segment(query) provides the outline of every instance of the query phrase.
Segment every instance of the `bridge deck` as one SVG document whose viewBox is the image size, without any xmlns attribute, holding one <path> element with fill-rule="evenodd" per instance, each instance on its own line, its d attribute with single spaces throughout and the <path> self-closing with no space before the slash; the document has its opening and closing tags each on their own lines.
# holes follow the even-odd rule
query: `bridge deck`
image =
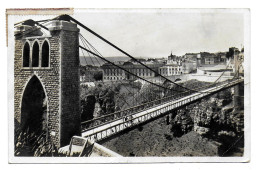
<svg viewBox="0 0 260 170">
<path fill-rule="evenodd" d="M 225 83 L 218 86 L 209 88 L 200 92 L 195 93 L 190 95 L 188 95 L 179 99 L 170 101 L 162 104 L 158 106 L 153 107 L 146 110 L 142 111 L 126 116 L 125 116 L 120 119 L 110 122 L 107 123 L 100 126 L 86 131 L 82 133 L 83 138 L 84 137 L 88 137 L 90 140 L 95 141 L 99 141 L 103 139 L 108 137 L 133 126 L 147 121 L 151 119 L 159 116 L 173 109 L 175 109 L 187 104 L 195 101 L 216 92 L 226 88 L 231 87 L 235 85 L 243 82 L 245 80 L 239 79 L 241 80 L 235 80 L 231 82 Z"/>
</svg>

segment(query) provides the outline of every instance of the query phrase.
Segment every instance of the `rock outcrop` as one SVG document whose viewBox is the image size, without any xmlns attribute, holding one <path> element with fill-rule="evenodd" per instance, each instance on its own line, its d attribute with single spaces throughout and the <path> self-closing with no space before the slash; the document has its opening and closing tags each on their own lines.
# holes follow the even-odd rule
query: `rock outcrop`
<svg viewBox="0 0 260 170">
<path fill-rule="evenodd" d="M 235 133 L 240 133 L 243 129 L 244 123 L 243 114 L 243 110 L 236 109 L 233 105 L 232 100 L 232 95 L 231 90 L 226 90 L 219 93 L 202 100 L 177 111 L 175 117 L 172 121 L 172 131 L 175 136 L 178 136 L 182 133 L 176 133 L 176 131 L 182 132 L 184 134 L 192 130 L 196 132 L 201 135 L 208 135 L 214 133 L 217 135 L 219 131 L 226 131 L 229 133 L 223 133 L 227 135 L 231 134 L 230 131 L 232 131 Z"/>
</svg>

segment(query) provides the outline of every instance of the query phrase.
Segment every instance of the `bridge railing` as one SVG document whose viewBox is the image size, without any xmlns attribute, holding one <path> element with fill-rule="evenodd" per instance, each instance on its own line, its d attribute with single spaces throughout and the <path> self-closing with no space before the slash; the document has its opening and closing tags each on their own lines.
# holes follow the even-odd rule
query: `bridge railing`
<svg viewBox="0 0 260 170">
<path fill-rule="evenodd" d="M 156 108 L 149 112 L 144 112 L 144 114 L 133 116 L 130 115 L 126 117 L 122 120 L 122 119 L 116 123 L 114 124 L 110 124 L 109 126 L 103 127 L 105 128 L 95 130 L 87 136 L 90 140 L 98 141 L 108 137 L 113 134 L 121 131 L 127 128 L 129 128 L 138 124 L 139 123 L 143 122 L 157 116 L 162 114 L 164 111 L 163 112 L 161 108 Z M 179 101 L 175 103 L 176 108 L 177 107 L 181 105 L 197 99 L 202 95 L 203 96 L 207 95 L 207 93 L 197 93 L 197 94 L 190 97 L 190 98 L 178 100 Z M 220 88 L 213 88 L 217 86 L 216 85 L 209 85 L 211 86 L 207 89 L 212 88 L 214 89 L 209 90 L 212 92 L 217 91 L 220 89 L 225 88 L 225 86 L 220 86 L 226 83 L 220 83 L 218 86 Z M 230 86 L 236 83 L 238 81 L 235 81 L 230 83 L 226 84 Z M 113 122 L 117 120 L 115 120 L 113 121 L 107 122 L 108 124 Z M 170 106 L 168 105 L 167 105 L 166 108 Z M 172 96 L 168 96 L 169 98 Z M 132 113 L 135 114 L 137 113 Z"/>
<path fill-rule="evenodd" d="M 161 104 L 166 103 L 173 100 L 177 100 L 181 98 L 192 94 L 196 92 L 197 91 L 200 91 L 206 89 L 211 88 L 222 85 L 223 84 L 228 83 L 233 80 L 227 80 L 216 84 L 212 84 L 205 87 L 200 87 L 196 89 L 196 91 L 188 91 L 180 93 L 173 95 L 168 96 L 161 98 L 135 106 L 130 108 L 105 115 L 89 120 L 82 122 L 81 125 L 82 132 L 92 129 L 93 129 L 100 126 L 123 118 L 130 115 L 146 110 L 146 109 L 154 107 Z"/>
<path fill-rule="evenodd" d="M 84 131 L 95 128 L 103 124 L 105 124 L 111 121 L 111 120 L 114 121 L 118 119 L 120 119 L 125 116 L 127 116 L 133 113 L 135 113 L 139 111 L 142 111 L 148 108 L 161 104 L 174 98 L 175 97 L 176 99 L 176 96 L 170 96 L 163 98 L 159 99 L 149 102 L 138 105 L 121 111 L 119 111 L 105 115 L 86 121 L 85 121 L 81 123 L 81 127 L 82 131 Z"/>
<path fill-rule="evenodd" d="M 190 92 L 183 92 L 185 93 L 173 95 L 158 99 L 145 103 L 139 105 L 123 110 L 112 113 L 95 118 L 87 121 L 82 122 L 81 125 L 82 131 L 84 131 L 95 128 L 102 125 L 107 123 L 111 121 L 115 121 L 115 120 L 123 118 L 125 116 L 127 116 L 137 112 L 140 112 L 147 109 L 147 108 L 151 108 L 158 105 L 165 103 L 172 100 L 176 100 L 183 97 L 188 95 L 192 93 Z"/>
</svg>

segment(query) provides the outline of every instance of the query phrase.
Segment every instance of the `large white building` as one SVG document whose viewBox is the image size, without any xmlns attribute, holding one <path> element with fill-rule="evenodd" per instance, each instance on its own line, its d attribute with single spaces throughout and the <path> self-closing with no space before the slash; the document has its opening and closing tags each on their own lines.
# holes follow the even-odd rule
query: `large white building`
<svg viewBox="0 0 260 170">
<path fill-rule="evenodd" d="M 116 64 L 125 69 L 126 70 L 123 70 L 109 63 L 106 63 L 103 65 L 101 67 L 103 71 L 103 81 L 108 81 L 127 80 L 133 80 L 138 79 L 135 77 L 138 76 L 144 78 L 149 78 L 157 76 L 155 73 L 156 72 L 158 72 L 159 66 L 160 68 L 163 64 L 164 63 L 148 62 L 141 62 L 150 68 L 154 70 L 155 72 L 149 69 L 139 63 L 135 62 L 131 62 L 129 61 L 127 62 L 118 62 L 114 64 Z M 129 73 L 132 73 L 136 75 L 136 76 L 135 76 Z"/>
<path fill-rule="evenodd" d="M 110 63 L 106 63 L 101 66 L 101 67 L 103 71 L 103 81 L 112 81 L 121 80 L 125 79 L 126 76 L 124 71 L 121 69 L 115 66 Z"/>
<path fill-rule="evenodd" d="M 182 73 L 182 67 L 179 62 L 178 64 L 177 61 L 172 60 L 168 60 L 166 65 L 163 66 L 159 68 L 159 74 L 164 75 L 162 76 L 166 76 L 181 75 Z"/>
</svg>

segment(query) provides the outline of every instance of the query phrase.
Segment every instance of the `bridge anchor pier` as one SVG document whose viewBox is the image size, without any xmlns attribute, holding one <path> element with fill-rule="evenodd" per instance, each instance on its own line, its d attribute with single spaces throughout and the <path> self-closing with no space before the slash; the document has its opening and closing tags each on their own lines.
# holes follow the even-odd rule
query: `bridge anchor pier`
<svg viewBox="0 0 260 170">
<path fill-rule="evenodd" d="M 237 110 L 243 109 L 244 103 L 244 85 L 241 83 L 240 83 L 234 86 L 234 94 L 233 101 L 234 99 L 233 105 L 234 103 L 234 108 Z"/>
</svg>

